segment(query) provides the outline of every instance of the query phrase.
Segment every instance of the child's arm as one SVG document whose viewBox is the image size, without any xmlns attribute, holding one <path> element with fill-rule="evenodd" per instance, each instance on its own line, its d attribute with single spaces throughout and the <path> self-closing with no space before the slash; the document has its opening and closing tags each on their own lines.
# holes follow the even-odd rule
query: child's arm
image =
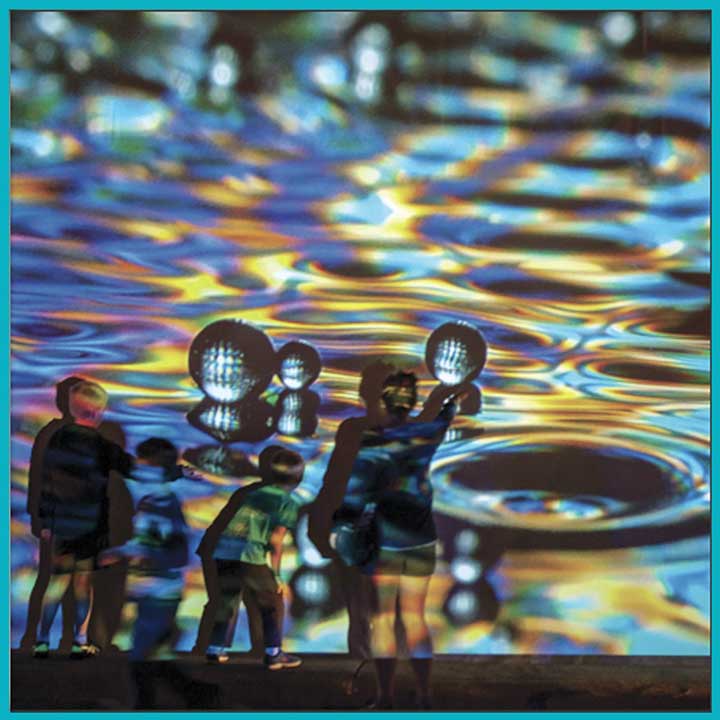
<svg viewBox="0 0 720 720">
<path fill-rule="evenodd" d="M 359 418 L 349 418 L 341 423 L 336 434 L 335 445 L 324 476 L 322 487 L 308 510 L 308 536 L 319 552 L 326 558 L 336 557 L 336 553 L 329 543 L 333 513 L 341 505 L 356 457 L 360 449 L 363 421 Z"/>
</svg>

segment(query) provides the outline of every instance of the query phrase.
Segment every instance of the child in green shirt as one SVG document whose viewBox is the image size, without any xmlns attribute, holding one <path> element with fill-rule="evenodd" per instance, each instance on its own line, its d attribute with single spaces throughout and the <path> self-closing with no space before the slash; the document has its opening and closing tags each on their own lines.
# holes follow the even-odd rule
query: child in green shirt
<svg viewBox="0 0 720 720">
<path fill-rule="evenodd" d="M 235 627 L 236 612 L 241 594 L 252 595 L 261 615 L 265 649 L 264 665 L 271 670 L 298 667 L 302 659 L 282 652 L 281 626 L 283 585 L 279 578 L 283 540 L 286 530 L 295 526 L 300 504 L 293 491 L 302 478 L 304 467 L 303 459 L 296 453 L 280 446 L 273 446 L 262 452 L 260 459 L 261 482 L 237 492 L 242 502 L 233 513 L 233 498 L 205 535 L 197 552 L 202 555 L 210 554 L 216 566 L 219 592 L 219 606 L 216 612 L 207 654 L 209 659 L 222 662 L 228 658 L 225 651 L 232 643 Z"/>
</svg>

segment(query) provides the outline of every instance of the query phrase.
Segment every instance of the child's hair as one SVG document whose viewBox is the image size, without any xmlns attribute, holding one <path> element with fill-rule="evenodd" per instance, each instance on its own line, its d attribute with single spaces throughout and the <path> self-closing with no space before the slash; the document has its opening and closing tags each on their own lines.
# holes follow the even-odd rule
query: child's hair
<svg viewBox="0 0 720 720">
<path fill-rule="evenodd" d="M 410 409 L 412 409 L 417 401 L 417 377 L 413 372 L 409 371 L 398 370 L 385 379 L 382 386 L 382 396 L 385 403 L 389 408 L 394 405 L 393 390 L 406 386 L 411 388 L 412 392 Z"/>
<path fill-rule="evenodd" d="M 99 424 L 107 403 L 107 394 L 103 388 L 96 383 L 84 380 L 81 380 L 71 385 L 68 391 L 68 404 L 71 416 L 77 421 L 85 421 L 94 424 Z"/>
<path fill-rule="evenodd" d="M 168 470 L 173 469 L 177 463 L 179 454 L 175 445 L 164 438 L 152 437 L 140 443 L 136 448 L 137 457 L 152 465 L 164 468 Z"/>
<path fill-rule="evenodd" d="M 263 480 L 276 484 L 298 484 L 302 478 L 304 471 L 304 461 L 298 453 L 279 445 L 272 445 L 264 449 L 259 456 L 260 473 Z"/>
</svg>

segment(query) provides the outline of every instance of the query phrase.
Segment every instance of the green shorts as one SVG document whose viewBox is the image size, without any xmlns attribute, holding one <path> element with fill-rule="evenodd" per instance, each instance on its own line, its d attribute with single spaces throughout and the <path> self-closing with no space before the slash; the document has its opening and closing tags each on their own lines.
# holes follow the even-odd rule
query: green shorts
<svg viewBox="0 0 720 720">
<path fill-rule="evenodd" d="M 434 573 L 436 565 L 437 542 L 418 547 L 403 549 L 393 549 L 381 548 L 379 556 L 373 568 L 373 575 L 427 577 Z"/>
</svg>

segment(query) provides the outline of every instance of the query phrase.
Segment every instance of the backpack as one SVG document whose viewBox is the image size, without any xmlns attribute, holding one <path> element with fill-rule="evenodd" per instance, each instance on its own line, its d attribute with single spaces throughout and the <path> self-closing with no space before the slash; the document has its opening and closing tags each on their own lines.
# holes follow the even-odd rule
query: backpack
<svg viewBox="0 0 720 720">
<path fill-rule="evenodd" d="M 339 520 L 333 527 L 333 532 L 335 536 L 335 549 L 343 562 L 348 566 L 366 567 L 372 565 L 377 559 L 380 550 L 379 537 L 379 531 L 375 503 L 367 503 L 363 509 L 362 513 L 355 518 Z"/>
</svg>

